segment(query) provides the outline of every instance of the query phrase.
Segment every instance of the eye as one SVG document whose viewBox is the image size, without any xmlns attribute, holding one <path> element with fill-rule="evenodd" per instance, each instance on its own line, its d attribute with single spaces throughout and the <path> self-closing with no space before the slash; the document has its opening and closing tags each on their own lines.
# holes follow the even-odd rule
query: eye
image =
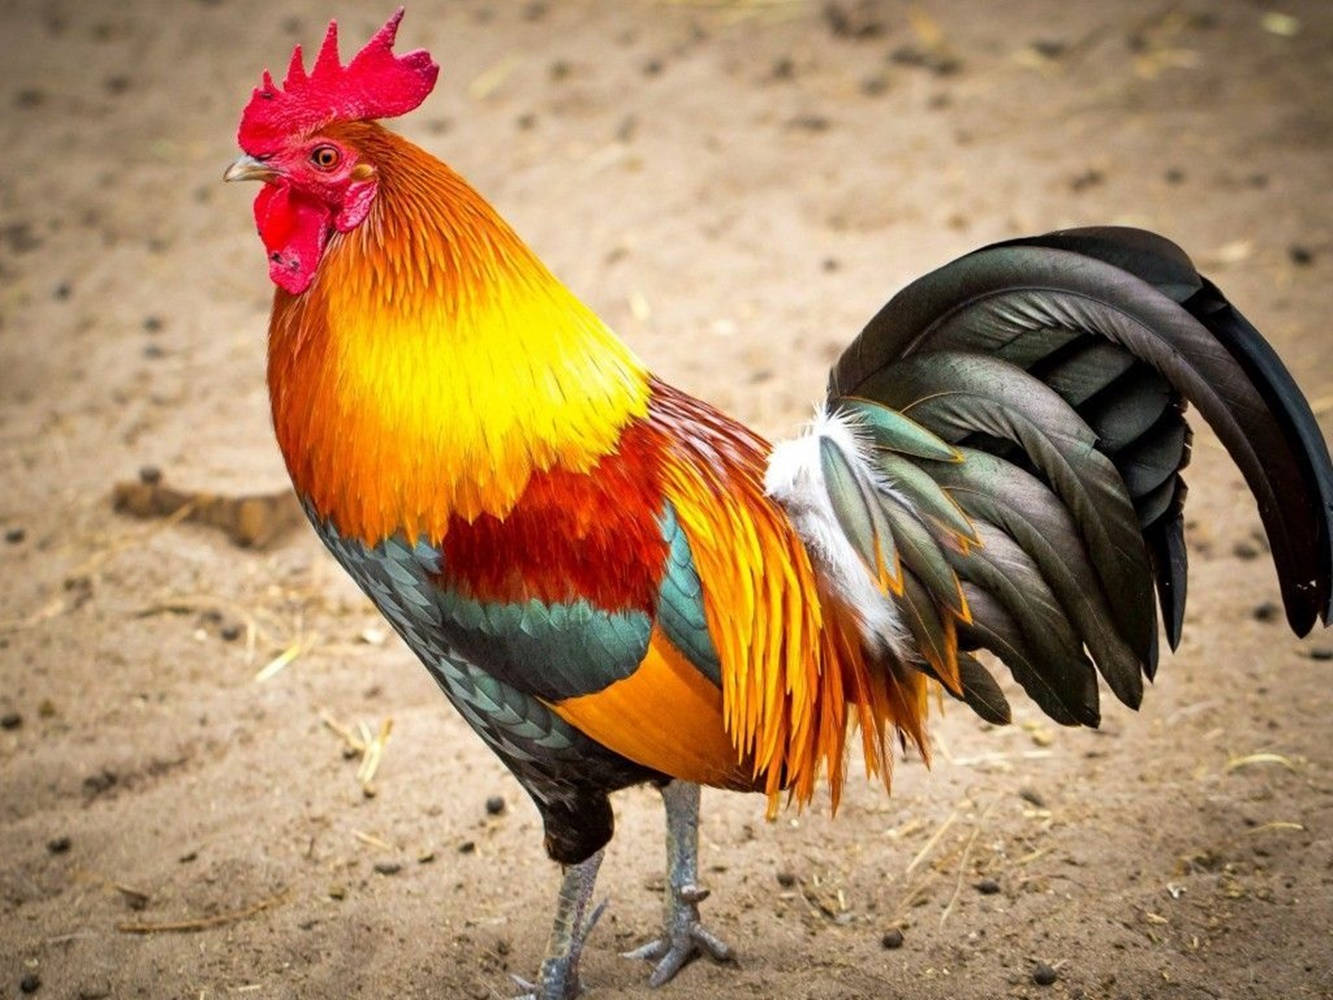
<svg viewBox="0 0 1333 1000">
<path fill-rule="evenodd" d="M 310 160 L 315 167 L 325 171 L 330 170 L 337 166 L 341 159 L 341 155 L 338 149 L 332 145 L 324 144 L 315 147 L 310 154 Z"/>
</svg>

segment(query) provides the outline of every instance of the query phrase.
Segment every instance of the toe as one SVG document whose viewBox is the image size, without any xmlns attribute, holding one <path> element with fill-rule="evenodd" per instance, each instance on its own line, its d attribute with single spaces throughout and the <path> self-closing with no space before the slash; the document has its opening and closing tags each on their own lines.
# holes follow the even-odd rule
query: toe
<svg viewBox="0 0 1333 1000">
<path fill-rule="evenodd" d="M 658 961 L 670 950 L 670 942 L 664 938 L 658 938 L 630 951 L 622 953 L 623 958 L 634 960 Z"/>
<path fill-rule="evenodd" d="M 721 962 L 728 962 L 733 960 L 734 954 L 729 945 L 701 925 L 696 925 L 692 930 L 692 936 L 697 945 L 707 952 L 715 960 Z"/>
<path fill-rule="evenodd" d="M 677 946 L 670 949 L 667 953 L 655 967 L 649 979 L 650 987 L 657 988 L 669 982 L 695 955 L 695 949 L 691 946 Z"/>
</svg>

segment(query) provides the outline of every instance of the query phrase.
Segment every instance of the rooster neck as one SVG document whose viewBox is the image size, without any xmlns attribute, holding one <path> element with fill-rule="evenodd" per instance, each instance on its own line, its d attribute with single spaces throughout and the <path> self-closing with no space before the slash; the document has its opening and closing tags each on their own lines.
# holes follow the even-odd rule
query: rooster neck
<svg viewBox="0 0 1333 1000">
<path fill-rule="evenodd" d="M 313 285 L 303 296 L 277 295 L 270 329 L 269 382 L 277 438 L 298 492 L 343 534 L 373 543 L 396 533 L 439 541 L 454 517 L 470 522 L 484 514 L 505 518 L 534 474 L 553 468 L 585 473 L 615 448 L 625 425 L 647 413 L 648 378 L 639 362 L 602 322 L 555 279 L 482 198 L 453 172 L 397 136 L 380 129 L 372 134 L 381 187 L 371 214 L 358 230 L 332 238 Z"/>
</svg>

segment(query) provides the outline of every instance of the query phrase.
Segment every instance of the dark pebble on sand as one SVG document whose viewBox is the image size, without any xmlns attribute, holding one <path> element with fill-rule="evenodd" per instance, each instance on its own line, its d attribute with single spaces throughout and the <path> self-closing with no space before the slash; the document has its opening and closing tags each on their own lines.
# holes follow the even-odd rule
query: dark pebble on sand
<svg viewBox="0 0 1333 1000">
<path fill-rule="evenodd" d="M 474 841 L 469 840 L 461 843 L 458 848 L 459 853 L 464 854 L 471 854 L 475 852 L 476 846 Z"/>
<path fill-rule="evenodd" d="M 893 928 L 883 934 L 881 940 L 881 944 L 883 948 L 892 950 L 900 948 L 903 944 L 904 938 L 902 931 L 897 928 Z"/>
<path fill-rule="evenodd" d="M 53 854 L 62 854 L 68 852 L 71 846 L 71 838 L 68 836 L 61 836 L 49 840 L 46 845 L 49 852 Z"/>
<path fill-rule="evenodd" d="M 9 712 L 0 717 L 0 728 L 7 730 L 13 730 L 18 728 L 22 725 L 23 719 L 21 715 L 17 712 Z"/>
<path fill-rule="evenodd" d="M 795 875 L 788 871 L 777 872 L 776 879 L 779 885 L 784 888 L 790 888 L 795 885 L 797 880 Z"/>
<path fill-rule="evenodd" d="M 19 985 L 19 989 L 26 994 L 31 994 L 36 992 L 41 986 L 41 979 L 36 973 L 30 972 L 21 979 Z"/>
<path fill-rule="evenodd" d="M 993 879 L 986 878 L 981 880 L 974 885 L 977 891 L 984 895 L 993 895 L 999 893 L 1001 890 L 999 883 Z"/>
<path fill-rule="evenodd" d="M 15 527 L 7 530 L 5 534 L 5 541 L 10 544 L 18 544 L 24 541 L 26 537 L 26 532 L 24 528 L 20 527 Z"/>
<path fill-rule="evenodd" d="M 1281 611 L 1278 605 L 1272 602 L 1265 602 L 1253 608 L 1252 615 L 1255 620 L 1266 623 L 1274 621 L 1279 618 Z"/>
<path fill-rule="evenodd" d="M 1288 255 L 1290 260 L 1295 264 L 1301 266 L 1307 266 L 1313 263 L 1314 259 L 1314 252 L 1307 247 L 1293 243 L 1288 249 Z"/>
<path fill-rule="evenodd" d="M 401 864 L 397 862 L 381 861 L 374 864 L 374 870 L 379 874 L 388 876 L 397 874 L 402 868 Z"/>
<path fill-rule="evenodd" d="M 505 800 L 502 796 L 497 795 L 486 798 L 485 809 L 488 814 L 494 816 L 502 814 L 506 808 L 506 804 Z"/>
<path fill-rule="evenodd" d="M 1038 963 L 1035 967 L 1032 974 L 1032 979 L 1035 984 L 1042 986 L 1048 986 L 1054 984 L 1058 977 L 1056 970 L 1050 966 L 1044 963 Z"/>
</svg>

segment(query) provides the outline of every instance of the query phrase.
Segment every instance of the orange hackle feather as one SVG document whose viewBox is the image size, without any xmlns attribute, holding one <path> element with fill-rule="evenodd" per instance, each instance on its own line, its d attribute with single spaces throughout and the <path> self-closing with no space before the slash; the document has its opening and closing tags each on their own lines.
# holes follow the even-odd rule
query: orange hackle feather
<svg viewBox="0 0 1333 1000">
<path fill-rule="evenodd" d="M 634 761 L 679 778 L 766 791 L 773 810 L 784 790 L 805 803 L 826 771 L 835 808 L 842 783 L 848 726 L 859 724 L 867 772 L 889 781 L 891 732 L 924 748 L 926 679 L 865 648 L 853 611 L 826 589 L 786 514 L 762 490 L 769 445 L 717 411 L 652 379 L 627 347 L 555 278 L 472 188 L 427 153 L 371 122 L 331 124 L 323 132 L 358 148 L 377 171 L 378 198 L 363 226 L 331 238 L 313 285 L 300 297 L 278 290 L 271 325 L 269 372 L 275 429 L 295 485 L 317 514 L 344 535 L 372 545 L 392 535 L 426 540 L 450 553 L 445 570 L 464 574 L 452 584 L 504 598 L 569 599 L 571 589 L 603 606 L 643 607 L 652 598 L 636 560 L 659 575 L 663 549 L 640 537 L 669 500 L 690 545 L 702 588 L 706 622 L 721 665 L 720 692 L 656 629 L 639 670 L 595 693 L 551 703 L 553 710 L 592 738 Z M 554 571 L 581 553 L 596 552 L 616 581 L 607 585 Z M 597 541 L 588 549 L 541 542 L 542 527 Z M 501 568 L 491 564 L 525 545 L 554 560 L 550 573 L 531 555 Z"/>
<path fill-rule="evenodd" d="M 269 376 L 277 437 L 295 483 L 322 517 L 333 519 L 341 532 L 373 544 L 396 532 L 439 541 L 452 517 L 507 516 L 534 473 L 557 466 L 584 473 L 613 448 L 627 423 L 646 414 L 648 387 L 644 367 L 595 315 L 558 282 L 485 201 L 457 175 L 419 148 L 371 122 L 329 125 L 324 133 L 357 146 L 377 168 L 379 192 L 370 215 L 357 230 L 331 237 L 314 284 L 300 297 L 277 290 L 270 330 Z"/>
</svg>

